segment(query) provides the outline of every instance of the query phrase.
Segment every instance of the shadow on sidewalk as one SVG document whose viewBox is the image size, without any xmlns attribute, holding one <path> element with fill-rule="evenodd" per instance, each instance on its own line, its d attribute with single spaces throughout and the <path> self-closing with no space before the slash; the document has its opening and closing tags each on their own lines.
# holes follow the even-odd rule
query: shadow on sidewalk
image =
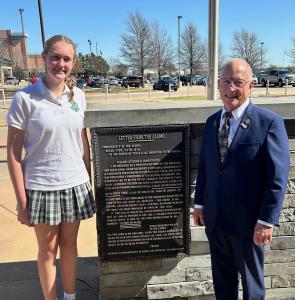
<svg viewBox="0 0 295 300">
<path fill-rule="evenodd" d="M 30 261 L 26 262 L 22 262 L 0 263 L 0 299 L 11 300 L 42 300 L 43 298 L 37 271 L 37 265 L 36 261 Z M 99 300 L 99 281 L 98 258 L 94 257 L 80 258 L 79 256 L 77 266 L 77 300 Z M 62 290 L 59 266 L 59 260 L 57 260 L 57 294 L 59 300 L 62 296 Z"/>
</svg>

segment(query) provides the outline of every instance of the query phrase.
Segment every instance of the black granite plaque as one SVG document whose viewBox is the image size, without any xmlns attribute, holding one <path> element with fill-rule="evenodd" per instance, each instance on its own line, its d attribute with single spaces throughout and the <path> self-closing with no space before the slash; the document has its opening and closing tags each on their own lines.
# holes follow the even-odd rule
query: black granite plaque
<svg viewBox="0 0 295 300">
<path fill-rule="evenodd" d="M 99 253 L 101 260 L 106 261 L 178 256 L 189 254 L 190 233 L 189 228 L 189 125 L 171 125 L 169 126 L 158 126 L 107 128 L 95 128 L 91 130 L 95 177 L 95 191 L 98 210 L 97 225 L 99 240 Z"/>
</svg>

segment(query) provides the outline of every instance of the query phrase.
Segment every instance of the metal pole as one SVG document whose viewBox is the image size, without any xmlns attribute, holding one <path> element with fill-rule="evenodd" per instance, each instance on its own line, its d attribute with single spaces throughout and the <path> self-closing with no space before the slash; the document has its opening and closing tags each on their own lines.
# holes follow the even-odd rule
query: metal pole
<svg viewBox="0 0 295 300">
<path fill-rule="evenodd" d="M 0 89 L 0 90 L 2 93 L 3 107 L 6 107 L 6 104 L 5 93 L 4 89 Z"/>
<path fill-rule="evenodd" d="M 288 91 L 288 80 L 286 77 L 285 82 L 285 95 L 289 94 L 288 93 L 287 89 Z"/>
<path fill-rule="evenodd" d="M 38 0 L 39 15 L 40 21 L 41 30 L 42 40 L 43 50 L 45 46 L 45 38 L 44 27 L 43 20 L 42 7 L 41 0 Z"/>
<path fill-rule="evenodd" d="M 88 41 L 90 49 L 90 56 L 92 52 L 91 44 L 92 46 L 92 43 L 90 39 L 88 39 Z"/>
<path fill-rule="evenodd" d="M 23 21 L 23 15 L 24 9 L 19 9 L 20 14 L 21 18 L 22 31 L 23 37 L 24 39 L 25 35 Z"/>
<path fill-rule="evenodd" d="M 178 16 L 178 87 L 180 87 L 180 20 L 182 17 L 183 16 Z"/>
<path fill-rule="evenodd" d="M 261 44 L 261 63 L 260 68 L 262 71 L 263 63 L 263 48 L 264 42 L 259 43 Z"/>
<path fill-rule="evenodd" d="M 22 34 L 22 36 L 24 44 L 25 54 L 24 65 L 24 69 L 25 69 L 27 74 L 25 75 L 28 76 L 28 68 L 27 51 L 27 46 L 25 33 L 24 29 L 23 16 L 24 9 L 22 9 L 20 8 L 19 10 L 21 18 Z"/>
<path fill-rule="evenodd" d="M 209 33 L 208 42 L 208 79 L 207 86 L 208 84 L 207 92 L 207 96 L 208 100 L 217 100 L 217 90 L 218 68 L 218 38 L 219 6 L 219 0 L 209 0 L 209 20 L 208 29 Z"/>
</svg>

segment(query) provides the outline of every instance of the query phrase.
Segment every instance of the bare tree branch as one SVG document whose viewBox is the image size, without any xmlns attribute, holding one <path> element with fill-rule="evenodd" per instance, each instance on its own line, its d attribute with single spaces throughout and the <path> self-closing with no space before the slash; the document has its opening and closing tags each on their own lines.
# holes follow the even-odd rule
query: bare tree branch
<svg viewBox="0 0 295 300">
<path fill-rule="evenodd" d="M 181 55 L 183 64 L 190 69 L 190 77 L 192 77 L 193 71 L 195 68 L 203 66 L 202 65 L 202 63 L 205 58 L 206 54 L 206 47 L 204 42 L 199 34 L 197 30 L 197 26 L 192 23 L 189 23 L 182 34 L 181 39 Z"/>
<path fill-rule="evenodd" d="M 292 48 L 289 52 L 288 55 L 291 59 L 291 62 L 294 66 L 295 62 L 295 37 L 293 37 L 291 38 L 292 42 Z"/>
<path fill-rule="evenodd" d="M 127 23 L 127 34 L 122 35 L 122 39 L 121 54 L 126 61 L 129 67 L 130 67 L 141 73 L 143 79 L 144 71 L 145 69 L 150 66 L 150 30 L 149 25 L 145 19 L 137 12 L 130 12 Z"/>
<path fill-rule="evenodd" d="M 263 65 L 263 62 L 261 62 L 261 51 L 262 49 L 258 40 L 257 36 L 253 33 L 249 32 L 244 29 L 242 29 L 239 31 L 234 32 L 232 45 L 233 57 L 236 57 L 245 59 L 250 65 L 254 71 L 260 68 L 261 65 Z M 262 57 L 263 60 L 265 56 L 264 54 L 266 50 L 264 48 L 263 51 L 262 55 L 263 59 Z"/>
<path fill-rule="evenodd" d="M 151 26 L 151 34 L 150 38 L 151 52 L 151 61 L 152 65 L 157 71 L 160 80 L 161 75 L 166 71 L 169 71 L 169 68 L 171 68 L 171 63 L 173 60 L 173 48 L 172 43 L 168 35 L 167 31 L 160 28 L 158 22 L 154 21 Z"/>
</svg>

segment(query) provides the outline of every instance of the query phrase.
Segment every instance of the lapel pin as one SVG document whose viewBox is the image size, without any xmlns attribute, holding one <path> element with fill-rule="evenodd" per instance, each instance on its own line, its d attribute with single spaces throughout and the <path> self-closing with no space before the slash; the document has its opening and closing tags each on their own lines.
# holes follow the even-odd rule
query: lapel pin
<svg viewBox="0 0 295 300">
<path fill-rule="evenodd" d="M 247 118 L 245 121 L 245 122 L 248 126 L 251 122 L 251 119 Z"/>
<path fill-rule="evenodd" d="M 244 129 L 246 129 L 249 125 L 251 123 L 251 119 L 247 118 L 245 121 L 240 124 L 240 127 Z"/>
</svg>

